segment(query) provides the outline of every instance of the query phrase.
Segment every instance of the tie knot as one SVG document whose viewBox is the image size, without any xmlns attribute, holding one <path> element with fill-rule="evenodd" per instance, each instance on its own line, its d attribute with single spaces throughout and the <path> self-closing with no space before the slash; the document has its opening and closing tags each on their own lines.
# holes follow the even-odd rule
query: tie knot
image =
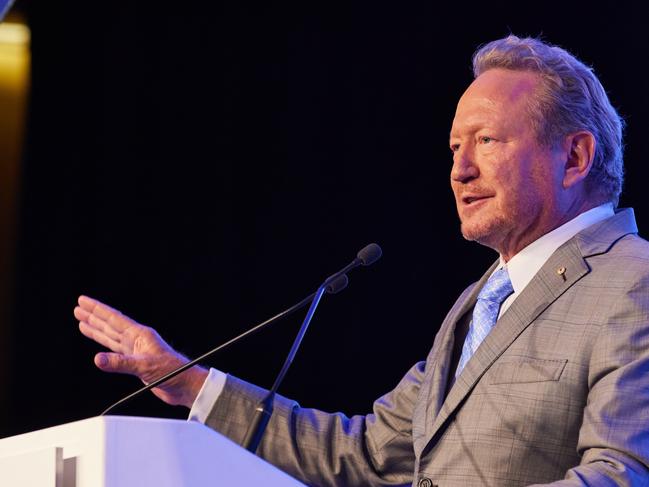
<svg viewBox="0 0 649 487">
<path fill-rule="evenodd" d="M 507 269 L 503 267 L 491 275 L 487 282 L 478 295 L 478 300 L 484 300 L 494 302 L 499 304 L 503 302 L 509 295 L 513 293 L 513 287 L 508 274 Z"/>
</svg>

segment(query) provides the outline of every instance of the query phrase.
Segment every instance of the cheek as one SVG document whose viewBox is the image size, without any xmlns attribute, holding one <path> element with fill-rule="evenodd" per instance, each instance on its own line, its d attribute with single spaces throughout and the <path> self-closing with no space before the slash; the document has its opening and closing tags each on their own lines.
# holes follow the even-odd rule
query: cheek
<svg viewBox="0 0 649 487">
<path fill-rule="evenodd" d="M 525 152 L 517 152 L 513 154 L 504 155 L 494 167 L 494 179 L 503 191 L 510 195 L 515 194 L 524 198 L 538 192 L 543 192 L 546 187 L 550 184 L 552 177 L 542 164 L 533 154 Z"/>
<path fill-rule="evenodd" d="M 520 168 L 514 165 L 508 165 L 507 167 L 503 167 L 496 173 L 494 173 L 492 181 L 493 187 L 498 196 L 496 200 L 497 206 L 501 212 L 509 214 L 519 214 L 523 213 L 532 205 L 536 206 L 535 202 L 538 198 L 538 188 L 531 175 L 519 171 Z"/>
</svg>

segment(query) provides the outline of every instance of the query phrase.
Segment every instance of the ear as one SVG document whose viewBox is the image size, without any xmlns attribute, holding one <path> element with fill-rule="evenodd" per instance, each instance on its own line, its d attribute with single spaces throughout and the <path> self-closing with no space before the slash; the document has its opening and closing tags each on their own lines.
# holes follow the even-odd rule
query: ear
<svg viewBox="0 0 649 487">
<path fill-rule="evenodd" d="M 585 131 L 581 131 L 568 135 L 565 140 L 566 158 L 564 171 L 563 186 L 566 189 L 573 187 L 584 180 L 590 171 L 594 157 L 596 148 L 596 141 L 592 133 Z"/>
</svg>

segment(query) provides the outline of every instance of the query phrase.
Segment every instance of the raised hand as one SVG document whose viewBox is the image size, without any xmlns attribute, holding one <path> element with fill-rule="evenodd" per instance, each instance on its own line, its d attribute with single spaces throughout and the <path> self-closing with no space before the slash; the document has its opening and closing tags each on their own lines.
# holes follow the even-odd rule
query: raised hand
<svg viewBox="0 0 649 487">
<path fill-rule="evenodd" d="M 79 321 L 79 328 L 82 334 L 109 349 L 111 351 L 97 353 L 94 359 L 95 365 L 103 371 L 133 375 L 141 379 L 145 384 L 151 382 L 174 369 L 188 362 L 188 359 L 170 347 L 153 328 L 140 324 L 116 310 L 96 300 L 86 296 L 79 296 L 78 305 L 74 310 L 74 315 Z M 191 407 L 207 375 L 207 370 L 195 366 L 151 391 L 166 403 Z"/>
</svg>

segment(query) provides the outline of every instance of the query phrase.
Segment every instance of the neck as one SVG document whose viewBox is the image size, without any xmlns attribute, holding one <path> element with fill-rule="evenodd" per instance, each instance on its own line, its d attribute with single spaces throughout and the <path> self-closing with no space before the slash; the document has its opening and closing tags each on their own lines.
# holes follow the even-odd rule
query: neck
<svg viewBox="0 0 649 487">
<path fill-rule="evenodd" d="M 535 230 L 531 232 L 525 232 L 517 238 L 513 236 L 509 236 L 509 238 L 505 238 L 499 248 L 494 248 L 500 255 L 502 260 L 506 263 L 518 253 L 526 247 L 538 239 L 575 218 L 581 214 L 594 208 L 604 203 L 585 200 L 581 201 L 576 201 L 572 204 L 556 214 L 547 225 L 537 225 Z"/>
</svg>

